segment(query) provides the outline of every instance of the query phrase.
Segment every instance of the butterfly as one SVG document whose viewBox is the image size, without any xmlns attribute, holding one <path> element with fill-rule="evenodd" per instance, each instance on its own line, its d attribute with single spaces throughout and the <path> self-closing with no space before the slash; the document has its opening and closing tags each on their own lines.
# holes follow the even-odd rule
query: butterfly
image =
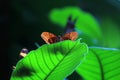
<svg viewBox="0 0 120 80">
<path fill-rule="evenodd" d="M 54 43 L 65 40 L 73 40 L 73 41 L 77 39 L 78 35 L 78 33 L 76 32 L 71 32 L 64 34 L 66 35 L 61 36 L 57 36 L 52 33 L 48 32 L 42 32 L 41 37 L 47 44 L 51 44 Z"/>
</svg>

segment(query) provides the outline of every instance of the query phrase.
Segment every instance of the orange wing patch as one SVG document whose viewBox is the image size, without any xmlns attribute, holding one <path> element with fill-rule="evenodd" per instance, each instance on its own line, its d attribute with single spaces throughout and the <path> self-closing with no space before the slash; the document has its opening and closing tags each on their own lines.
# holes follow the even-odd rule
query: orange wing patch
<svg viewBox="0 0 120 80">
<path fill-rule="evenodd" d="M 64 40 L 73 40 L 73 41 L 77 39 L 78 35 L 78 33 L 76 32 L 70 32 L 66 34 L 61 38 Z"/>
<path fill-rule="evenodd" d="M 41 35 L 42 39 L 48 44 L 49 44 L 57 42 L 57 38 L 58 40 L 57 36 L 49 32 L 43 32 Z"/>
<path fill-rule="evenodd" d="M 68 33 L 61 37 L 60 38 L 53 34 L 49 32 L 44 32 L 41 34 L 41 38 L 48 44 L 54 43 L 59 41 L 68 40 L 73 40 L 73 41 L 77 39 L 78 35 L 78 33 L 76 32 L 72 32 Z"/>
</svg>

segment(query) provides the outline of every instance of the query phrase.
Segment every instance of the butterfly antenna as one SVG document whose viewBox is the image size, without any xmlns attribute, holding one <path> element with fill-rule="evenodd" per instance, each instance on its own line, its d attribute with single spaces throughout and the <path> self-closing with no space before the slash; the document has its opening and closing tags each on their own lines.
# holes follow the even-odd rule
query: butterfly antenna
<svg viewBox="0 0 120 80">
<path fill-rule="evenodd" d="M 67 25 L 66 23 L 65 33 L 69 33 L 70 32 L 75 31 L 75 23 L 77 19 L 76 18 L 73 22 L 72 20 L 72 16 L 71 14 L 68 18 Z"/>
<path fill-rule="evenodd" d="M 34 43 L 37 48 L 39 48 L 41 46 L 36 42 Z"/>
</svg>

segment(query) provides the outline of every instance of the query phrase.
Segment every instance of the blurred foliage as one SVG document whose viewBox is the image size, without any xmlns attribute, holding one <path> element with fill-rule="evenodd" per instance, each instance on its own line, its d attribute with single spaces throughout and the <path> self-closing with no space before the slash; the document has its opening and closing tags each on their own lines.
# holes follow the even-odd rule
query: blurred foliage
<svg viewBox="0 0 120 80">
<path fill-rule="evenodd" d="M 77 21 L 75 25 L 76 30 L 79 32 L 79 37 L 81 37 L 79 38 L 84 37 L 83 39 L 88 41 L 83 41 L 85 42 L 89 45 L 98 44 L 97 42 L 100 42 L 101 38 L 102 40 L 102 35 L 99 24 L 98 23 L 94 17 L 90 14 L 81 10 L 80 8 L 76 7 L 64 7 L 66 8 L 59 9 L 55 8 L 57 9 L 53 9 L 50 13 L 50 16 L 49 17 L 52 22 L 55 23 L 60 26 L 65 28 L 67 26 L 65 26 L 69 16 L 71 15 L 73 20 L 76 19 L 77 19 Z M 91 42 L 92 44 L 89 43 Z M 85 36 L 86 34 L 86 38 Z"/>
<path fill-rule="evenodd" d="M 120 15 L 119 17 L 120 11 L 120 7 L 119 9 L 120 5 L 119 7 L 120 3 L 119 0 L 113 0 L 115 1 L 109 0 L 104 0 L 106 1 L 102 0 L 97 0 L 99 1 L 93 0 L 94 1 L 84 0 L 85 1 L 81 0 L 80 6 L 82 9 L 91 13 L 96 17 L 97 21 L 99 21 L 100 27 L 102 31 L 102 33 L 103 41 L 102 46 L 107 47 L 113 47 L 120 48 L 120 41 L 119 43 L 120 35 L 119 37 L 120 33 L 120 29 L 119 24 L 120 26 L 119 20 L 120 22 Z M 113 2 L 115 3 L 112 3 Z M 115 5 L 116 4 L 118 5 Z"/>
<path fill-rule="evenodd" d="M 105 18 L 104 17 L 103 22 L 101 25 L 103 28 L 104 39 L 103 37 L 104 42 L 103 46 L 110 47 L 120 48 L 120 41 L 119 43 L 120 39 L 120 32 L 119 25 L 114 21 L 110 18 Z"/>
</svg>

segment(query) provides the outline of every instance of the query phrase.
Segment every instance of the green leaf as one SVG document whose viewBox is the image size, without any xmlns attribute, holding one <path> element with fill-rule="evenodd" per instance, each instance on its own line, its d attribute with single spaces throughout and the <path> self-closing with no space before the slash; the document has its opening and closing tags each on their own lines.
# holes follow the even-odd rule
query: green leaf
<svg viewBox="0 0 120 80">
<path fill-rule="evenodd" d="M 13 72 L 11 78 L 11 80 L 62 80 L 73 72 L 75 69 L 81 62 L 83 60 L 84 56 L 87 52 L 87 45 L 84 43 L 80 43 L 80 41 L 75 41 L 65 40 L 67 41 L 62 41 L 57 43 L 51 44 L 46 44 L 37 49 L 30 52 L 29 53 L 28 55 L 17 63 L 16 68 Z"/>
<path fill-rule="evenodd" d="M 109 48 L 103 48 L 93 47 L 89 49 L 89 52 L 87 56 L 86 55 L 86 60 L 77 68 L 77 72 L 86 80 L 119 80 L 120 78 L 120 50 Z"/>
<path fill-rule="evenodd" d="M 72 15 L 73 20 L 77 18 L 77 21 L 75 25 L 76 29 L 80 32 L 80 37 L 83 33 L 84 34 L 93 39 L 94 40 L 101 40 L 102 36 L 101 32 L 100 27 L 94 16 L 89 13 L 86 12 L 81 10 L 80 8 L 76 7 L 66 7 L 61 9 L 57 8 L 56 8 L 50 11 L 52 12 L 49 13 L 49 17 L 50 21 L 56 24 L 62 26 L 60 27 L 64 27 L 66 26 L 66 22 L 67 22 L 69 16 Z"/>
<path fill-rule="evenodd" d="M 102 20 L 102 25 L 101 25 L 103 29 L 103 35 L 104 33 L 103 39 L 104 43 L 103 46 L 109 47 L 113 47 L 120 48 L 120 33 L 119 24 L 117 23 L 112 19 L 108 17 L 104 17 Z"/>
</svg>

